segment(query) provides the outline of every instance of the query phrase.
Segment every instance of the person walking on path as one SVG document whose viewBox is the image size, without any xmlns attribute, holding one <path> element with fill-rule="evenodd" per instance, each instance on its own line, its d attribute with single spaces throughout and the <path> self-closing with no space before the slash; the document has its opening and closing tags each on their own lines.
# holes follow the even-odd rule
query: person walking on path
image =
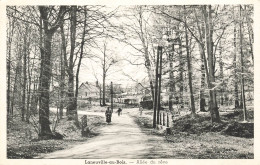
<svg viewBox="0 0 260 165">
<path fill-rule="evenodd" d="M 143 109 L 141 105 L 139 106 L 140 116 L 142 116 L 142 113 Z"/>
<path fill-rule="evenodd" d="M 118 116 L 122 115 L 122 109 L 120 108 L 116 111 L 118 112 Z"/>
<path fill-rule="evenodd" d="M 111 122 L 112 112 L 110 108 L 111 107 L 107 107 L 107 109 L 105 113 L 106 118 L 106 122 L 109 124 Z"/>
</svg>

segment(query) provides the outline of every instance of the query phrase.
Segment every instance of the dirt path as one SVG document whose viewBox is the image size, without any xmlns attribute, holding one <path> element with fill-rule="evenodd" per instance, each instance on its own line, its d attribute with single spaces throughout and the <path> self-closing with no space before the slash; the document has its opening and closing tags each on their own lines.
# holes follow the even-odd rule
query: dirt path
<svg viewBox="0 0 260 165">
<path fill-rule="evenodd" d="M 133 119 L 127 115 L 126 111 L 131 111 L 130 109 L 128 110 L 124 109 L 123 115 L 119 116 L 115 113 L 113 114 L 112 119 L 112 123 L 104 127 L 100 131 L 100 135 L 91 139 L 85 143 L 80 145 L 74 146 L 73 148 L 62 150 L 47 154 L 37 157 L 38 158 L 42 158 L 55 159 L 53 158 L 62 159 L 107 159 L 109 158 L 114 159 L 118 158 L 131 159 L 145 158 L 143 156 L 148 154 L 151 146 L 147 145 L 148 138 L 140 129 L 136 123 L 134 123 Z M 100 115 L 104 115 L 104 113 L 90 112 L 85 114 L 94 115 L 92 114 Z"/>
</svg>

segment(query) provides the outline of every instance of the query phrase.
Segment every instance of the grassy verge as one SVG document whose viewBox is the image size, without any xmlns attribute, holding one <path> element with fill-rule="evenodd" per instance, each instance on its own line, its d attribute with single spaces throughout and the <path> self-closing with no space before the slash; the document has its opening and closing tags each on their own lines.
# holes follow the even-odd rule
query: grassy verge
<svg viewBox="0 0 260 165">
<path fill-rule="evenodd" d="M 105 125 L 104 117 L 100 116 L 96 116 L 88 115 L 88 124 L 90 128 L 90 133 L 89 137 L 82 137 L 80 129 L 76 127 L 73 121 L 69 121 L 65 118 L 60 120 L 55 130 L 57 132 L 65 136 L 64 137 L 63 140 L 37 140 L 37 134 L 34 130 L 33 125 L 21 121 L 20 118 L 13 118 L 12 120 L 8 120 L 7 129 L 7 158 L 12 159 L 30 159 L 42 153 L 46 153 L 51 152 L 58 150 L 69 148 L 73 145 L 82 143 L 90 138 L 98 135 L 100 126 Z"/>
<path fill-rule="evenodd" d="M 188 115 L 183 116 L 175 120 L 172 129 L 171 127 L 172 135 L 165 135 L 162 131 L 154 130 L 152 127 L 152 118 L 150 112 L 147 112 L 146 115 L 139 116 L 139 114 L 133 114 L 132 116 L 137 124 L 139 125 L 143 132 L 147 133 L 149 146 L 152 146 L 148 155 L 143 156 L 146 158 L 154 158 L 189 159 L 254 159 L 254 154 L 253 123 L 248 123 L 244 125 L 240 122 L 242 113 L 221 113 L 222 123 L 212 125 L 208 113 L 199 114 L 195 119 L 192 118 Z M 252 110 L 249 114 L 250 121 L 253 122 L 253 113 Z"/>
</svg>

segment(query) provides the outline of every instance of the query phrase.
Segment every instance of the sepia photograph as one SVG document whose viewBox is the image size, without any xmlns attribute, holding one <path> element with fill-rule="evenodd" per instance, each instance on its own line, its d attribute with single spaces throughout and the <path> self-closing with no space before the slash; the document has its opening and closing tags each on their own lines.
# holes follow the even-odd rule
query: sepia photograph
<svg viewBox="0 0 260 165">
<path fill-rule="evenodd" d="M 225 4 L 197 4 L 113 5 L 106 4 L 54 5 L 5 5 L 2 25 L 5 33 L 1 40 L 5 45 L 2 66 L 6 70 L 1 72 L 5 94 L 2 111 L 5 111 L 1 118 L 5 124 L 6 129 L 0 131 L 5 133 L 5 161 L 35 159 L 33 160 L 66 159 L 72 162 L 80 158 L 80 164 L 168 164 L 171 159 L 246 159 L 254 160 L 256 158 L 254 125 L 255 71 L 255 39 L 255 3 Z"/>
</svg>

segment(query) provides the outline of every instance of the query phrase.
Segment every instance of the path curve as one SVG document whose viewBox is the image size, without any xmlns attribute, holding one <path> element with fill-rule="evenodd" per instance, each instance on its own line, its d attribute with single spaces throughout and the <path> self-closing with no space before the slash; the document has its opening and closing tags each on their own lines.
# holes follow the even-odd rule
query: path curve
<svg viewBox="0 0 260 165">
<path fill-rule="evenodd" d="M 128 116 L 126 112 L 133 109 L 124 109 L 124 112 L 122 116 L 117 116 L 117 114 L 113 112 L 112 119 L 112 123 L 109 124 L 100 129 L 100 134 L 96 137 L 92 138 L 85 143 L 75 146 L 69 149 L 61 150 L 46 154 L 37 158 L 58 159 L 115 159 L 119 158 L 128 159 L 134 159 L 143 158 L 143 156 L 149 153 L 150 146 L 147 146 L 147 141 L 148 137 L 141 130 L 131 117 Z M 101 113 L 95 112 L 87 112 L 86 115 L 102 115 Z"/>
</svg>

